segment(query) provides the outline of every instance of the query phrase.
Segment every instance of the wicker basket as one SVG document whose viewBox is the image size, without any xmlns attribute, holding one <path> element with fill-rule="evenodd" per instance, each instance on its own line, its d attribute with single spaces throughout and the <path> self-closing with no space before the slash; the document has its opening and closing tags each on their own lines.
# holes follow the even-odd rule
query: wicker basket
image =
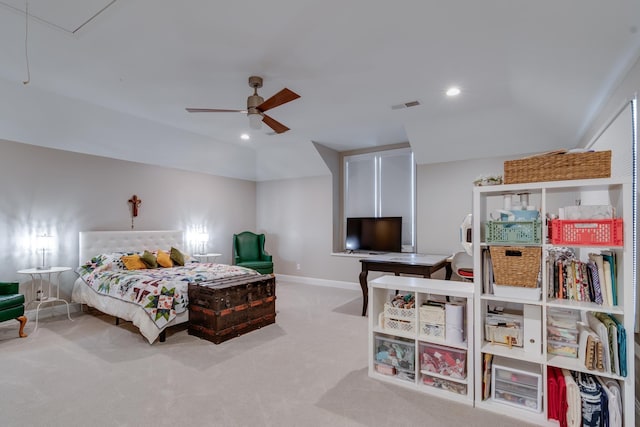
<svg viewBox="0 0 640 427">
<path fill-rule="evenodd" d="M 504 183 L 509 184 L 548 181 L 568 180 L 611 177 L 611 151 L 605 151 L 578 153 L 541 155 L 532 157 L 504 162 Z"/>
<path fill-rule="evenodd" d="M 490 252 L 493 268 L 494 282 L 499 285 L 516 286 L 520 287 L 537 288 L 538 276 L 540 271 L 541 257 L 542 252 L 540 247 L 491 246 L 490 247 Z"/>
</svg>

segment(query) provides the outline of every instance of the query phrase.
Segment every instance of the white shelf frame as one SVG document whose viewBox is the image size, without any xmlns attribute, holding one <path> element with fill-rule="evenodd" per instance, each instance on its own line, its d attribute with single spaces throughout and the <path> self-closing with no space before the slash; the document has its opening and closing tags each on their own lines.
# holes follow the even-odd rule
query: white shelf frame
<svg viewBox="0 0 640 427">
<path fill-rule="evenodd" d="M 486 198 L 499 196 L 506 193 L 516 193 L 529 192 L 540 198 L 541 202 L 539 207 L 543 221 L 542 232 L 542 242 L 539 246 L 543 249 L 542 267 L 545 263 L 547 249 L 557 246 L 547 243 L 547 229 L 544 222 L 545 215 L 548 211 L 547 200 L 561 192 L 569 193 L 584 191 L 605 190 L 618 195 L 618 202 L 622 208 L 617 210 L 617 216 L 624 218 L 624 246 L 609 247 L 622 254 L 618 258 L 618 277 L 621 287 L 618 291 L 623 298 L 622 305 L 611 307 L 582 302 L 548 299 L 546 277 L 543 273 L 541 301 L 533 301 L 506 298 L 483 294 L 482 274 L 476 272 L 474 281 L 476 293 L 474 308 L 475 340 L 474 346 L 477 350 L 475 355 L 476 393 L 475 406 L 510 416 L 529 419 L 541 425 L 559 425 L 556 421 L 547 419 L 548 410 L 547 367 L 553 366 L 619 380 L 621 385 L 623 397 L 623 420 L 625 426 L 633 426 L 635 422 L 634 345 L 635 305 L 632 272 L 632 191 L 631 178 L 612 178 L 545 182 L 479 187 L 473 187 L 473 217 L 474 271 L 481 272 L 481 249 L 490 245 L 481 239 L 484 222 L 488 217 Z M 522 349 L 512 349 L 483 342 L 483 305 L 489 301 L 501 301 L 540 305 L 542 310 L 542 327 L 546 328 L 547 308 L 556 307 L 567 308 L 583 311 L 597 311 L 610 313 L 623 320 L 627 335 L 627 376 L 623 377 L 586 370 L 577 359 L 547 354 L 547 334 L 542 330 L 542 351 L 540 355 L 527 353 Z M 482 356 L 484 352 L 507 357 L 518 358 L 540 364 L 543 375 L 543 411 L 540 415 L 489 400 L 482 401 Z M 574 244 L 573 248 L 583 248 Z"/>
<path fill-rule="evenodd" d="M 369 301 L 368 305 L 369 321 L 369 346 L 368 353 L 369 367 L 368 371 L 369 377 L 388 383 L 400 386 L 429 395 L 445 398 L 465 404 L 473 406 L 474 402 L 474 390 L 473 311 L 474 305 L 473 301 L 474 291 L 473 283 L 404 276 L 397 276 L 385 275 L 369 282 Z M 381 328 L 378 324 L 378 314 L 384 311 L 384 307 L 389 291 L 413 292 L 418 302 L 418 294 L 427 294 L 462 298 L 466 300 L 465 313 L 466 329 L 466 340 L 464 344 L 449 343 L 445 340 L 429 338 L 419 334 L 419 330 L 412 334 Z M 456 379 L 430 372 L 427 375 L 448 380 L 460 384 L 467 384 L 467 393 L 463 395 L 422 384 L 421 377 L 419 348 L 421 343 L 442 345 L 466 352 L 467 370 L 466 379 Z M 391 337 L 400 337 L 415 342 L 415 380 L 411 382 L 378 373 L 375 369 L 374 355 L 375 335 L 385 335 Z M 416 304 L 416 316 L 414 320 L 418 330 L 418 308 Z"/>
</svg>

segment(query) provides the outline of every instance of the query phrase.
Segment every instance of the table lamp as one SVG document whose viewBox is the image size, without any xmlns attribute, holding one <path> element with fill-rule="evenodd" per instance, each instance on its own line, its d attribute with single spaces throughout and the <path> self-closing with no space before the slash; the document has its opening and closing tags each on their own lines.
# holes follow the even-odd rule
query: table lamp
<svg viewBox="0 0 640 427">
<path fill-rule="evenodd" d="M 205 248 L 207 242 L 208 242 L 209 238 L 209 234 L 205 232 L 198 232 L 200 233 L 196 233 L 195 238 L 196 242 L 199 242 L 201 246 L 201 254 L 205 254 L 206 253 Z"/>
<path fill-rule="evenodd" d="M 53 237 L 46 234 L 44 234 L 36 237 L 36 246 L 38 251 L 42 251 L 42 264 L 36 268 L 39 270 L 46 270 L 51 267 L 45 263 L 46 252 L 52 248 Z"/>
</svg>

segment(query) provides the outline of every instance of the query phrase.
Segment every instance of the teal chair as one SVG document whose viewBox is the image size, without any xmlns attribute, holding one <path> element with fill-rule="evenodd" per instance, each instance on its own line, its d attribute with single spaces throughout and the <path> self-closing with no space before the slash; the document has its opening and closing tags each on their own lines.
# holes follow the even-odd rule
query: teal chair
<svg viewBox="0 0 640 427">
<path fill-rule="evenodd" d="M 19 284 L 16 282 L 0 282 L 0 322 L 15 319 L 20 322 L 19 337 L 25 337 L 28 335 L 24 333 L 24 328 L 28 319 L 24 315 L 24 306 L 25 300 L 24 295 L 19 293 Z"/>
<path fill-rule="evenodd" d="M 256 234 L 249 231 L 245 231 L 241 233 L 233 235 L 233 259 L 235 265 L 246 267 L 257 271 L 262 274 L 269 274 L 273 273 L 273 266 L 272 257 L 264 250 L 265 238 L 265 234 Z"/>
</svg>

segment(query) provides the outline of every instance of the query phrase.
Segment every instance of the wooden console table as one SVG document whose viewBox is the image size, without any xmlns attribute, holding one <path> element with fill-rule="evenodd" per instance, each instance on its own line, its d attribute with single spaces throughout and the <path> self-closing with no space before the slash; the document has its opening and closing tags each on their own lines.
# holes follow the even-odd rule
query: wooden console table
<svg viewBox="0 0 640 427">
<path fill-rule="evenodd" d="M 446 280 L 450 279 L 451 275 L 451 265 L 448 260 L 451 255 L 431 254 L 396 254 L 376 256 L 361 259 L 362 270 L 359 276 L 359 280 L 363 295 L 363 303 L 362 316 L 366 316 L 368 301 L 368 280 L 367 282 L 368 271 L 392 272 L 396 275 L 405 274 L 420 275 L 426 278 L 430 278 L 433 273 L 444 267 L 446 268 Z"/>
</svg>

